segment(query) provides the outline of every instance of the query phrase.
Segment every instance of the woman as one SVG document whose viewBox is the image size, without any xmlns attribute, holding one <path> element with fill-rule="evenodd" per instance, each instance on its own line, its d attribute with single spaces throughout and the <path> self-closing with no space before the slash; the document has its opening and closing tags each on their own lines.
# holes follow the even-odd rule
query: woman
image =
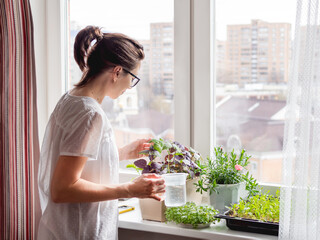
<svg viewBox="0 0 320 240">
<path fill-rule="evenodd" d="M 129 88 L 133 87 L 140 81 L 137 77 L 140 64 L 144 57 L 143 48 L 139 43 L 122 34 L 102 33 L 98 27 L 88 26 L 79 32 L 75 39 L 74 50 L 75 59 L 83 73 L 81 80 L 73 89 L 62 96 L 54 110 L 48 123 L 41 151 L 39 171 L 39 184 L 41 208 L 43 214 L 39 224 L 38 239 L 117 239 L 118 204 L 117 199 L 135 197 L 160 199 L 156 194 L 164 192 L 164 180 L 155 174 L 143 175 L 137 178 L 132 182 L 124 184 L 118 184 L 118 160 L 139 158 L 139 152 L 149 148 L 150 145 L 146 139 L 136 141 L 118 150 L 116 146 L 112 129 L 108 120 L 100 105 L 105 95 L 115 99 L 125 92 Z"/>
</svg>

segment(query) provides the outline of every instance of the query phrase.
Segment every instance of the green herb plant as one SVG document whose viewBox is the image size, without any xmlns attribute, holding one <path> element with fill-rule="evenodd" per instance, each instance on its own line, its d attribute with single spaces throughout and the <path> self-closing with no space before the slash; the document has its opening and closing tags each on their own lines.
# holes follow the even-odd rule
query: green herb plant
<svg viewBox="0 0 320 240">
<path fill-rule="evenodd" d="M 265 222 L 272 222 L 277 223 L 279 222 L 280 202 L 279 195 L 279 191 L 277 191 L 276 196 L 269 195 L 269 191 L 265 194 L 253 196 L 246 201 L 242 200 L 237 204 L 232 205 L 234 206 L 229 207 L 230 213 L 229 211 L 229 216 L 257 220 Z"/>
<path fill-rule="evenodd" d="M 215 147 L 215 154 L 214 158 L 207 157 L 207 162 L 203 163 L 197 162 L 197 163 L 201 170 L 200 177 L 197 183 L 194 184 L 197 186 L 197 192 L 201 192 L 199 193 L 210 191 L 210 194 L 217 192 L 216 188 L 218 184 L 236 184 L 242 182 L 246 182 L 246 189 L 249 193 L 249 197 L 255 195 L 259 193 L 258 184 L 254 178 L 249 173 L 245 168 L 249 163 L 250 156 L 247 155 L 244 149 L 241 150 L 239 156 L 233 151 L 229 153 L 224 151 L 222 147 Z"/>
<path fill-rule="evenodd" d="M 215 223 L 220 221 L 220 219 L 214 217 L 217 213 L 218 215 L 218 211 L 216 210 L 211 206 L 207 206 L 197 205 L 193 202 L 187 202 L 185 205 L 177 207 L 173 207 L 167 208 L 165 214 L 168 223 L 169 222 L 174 222 L 178 224 L 190 224 L 194 227 L 192 228 L 197 228 L 199 224 L 204 224 Z"/>
</svg>

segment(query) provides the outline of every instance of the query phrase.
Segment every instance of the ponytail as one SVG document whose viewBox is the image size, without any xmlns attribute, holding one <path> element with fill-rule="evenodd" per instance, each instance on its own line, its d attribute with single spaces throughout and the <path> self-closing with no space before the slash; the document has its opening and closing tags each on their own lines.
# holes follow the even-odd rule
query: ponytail
<svg viewBox="0 0 320 240">
<path fill-rule="evenodd" d="M 85 60 L 88 54 L 89 47 L 91 46 L 91 42 L 94 40 L 100 40 L 103 38 L 103 34 L 101 32 L 100 28 L 93 26 L 87 26 L 87 27 L 81 30 L 77 35 L 75 39 L 74 48 L 74 57 L 82 72 L 86 67 L 86 60 Z"/>
<path fill-rule="evenodd" d="M 121 66 L 129 71 L 134 69 L 137 66 L 138 62 L 144 59 L 143 46 L 136 41 L 123 34 L 117 33 L 102 33 L 100 28 L 95 26 L 87 26 L 78 33 L 75 39 L 74 48 L 74 58 L 83 73 L 83 75 L 79 83 L 74 86 L 82 87 L 86 85 L 89 81 L 104 71 L 117 65 Z M 96 40 L 96 44 L 92 45 L 93 40 Z"/>
</svg>

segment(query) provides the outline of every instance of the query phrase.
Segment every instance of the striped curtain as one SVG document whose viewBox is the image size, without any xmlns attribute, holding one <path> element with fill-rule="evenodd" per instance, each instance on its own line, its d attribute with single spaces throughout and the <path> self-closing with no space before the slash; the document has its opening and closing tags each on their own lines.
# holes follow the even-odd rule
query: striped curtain
<svg viewBox="0 0 320 240">
<path fill-rule="evenodd" d="M 0 0 L 0 96 L 1 100 L 0 105 L 1 115 L 0 120 L 1 124 L 0 133 L 0 172 L 0 239 L 36 239 L 38 219 L 40 208 L 38 202 L 37 182 L 36 181 L 39 153 L 38 133 L 36 99 L 36 83 L 34 54 L 33 27 L 30 5 L 28 0 Z"/>
</svg>

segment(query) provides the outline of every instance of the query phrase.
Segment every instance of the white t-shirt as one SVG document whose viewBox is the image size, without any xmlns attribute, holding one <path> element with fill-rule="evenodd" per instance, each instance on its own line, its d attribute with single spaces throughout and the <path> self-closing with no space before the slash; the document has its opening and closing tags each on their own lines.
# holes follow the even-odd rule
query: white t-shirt
<svg viewBox="0 0 320 240">
<path fill-rule="evenodd" d="M 57 162 L 60 155 L 77 156 L 84 156 L 88 158 L 82 173 L 82 178 L 95 183 L 106 184 L 117 184 L 119 179 L 118 169 L 119 167 L 119 160 L 118 151 L 115 143 L 113 131 L 107 118 L 99 103 L 90 97 L 76 96 L 71 95 L 67 92 L 62 96 L 50 117 L 46 130 L 41 150 L 38 179 L 39 185 L 41 209 L 43 214 L 40 221 L 38 235 L 38 240 L 47 239 L 71 240 L 74 239 L 97 239 L 112 240 L 117 239 L 118 215 L 118 200 L 89 203 L 53 203 L 50 196 L 50 186 L 51 178 Z"/>
</svg>

